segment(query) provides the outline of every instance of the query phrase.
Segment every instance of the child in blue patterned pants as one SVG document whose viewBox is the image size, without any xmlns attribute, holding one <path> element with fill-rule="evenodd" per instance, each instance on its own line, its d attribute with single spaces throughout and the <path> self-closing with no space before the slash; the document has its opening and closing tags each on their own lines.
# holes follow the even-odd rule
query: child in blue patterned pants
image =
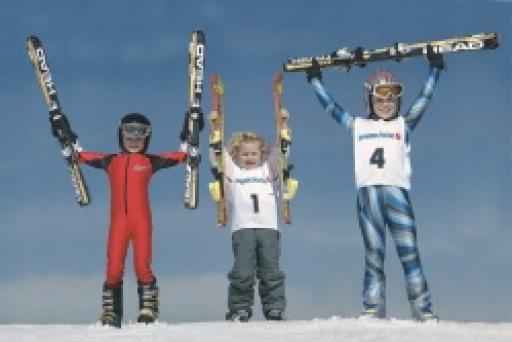
<svg viewBox="0 0 512 342">
<path fill-rule="evenodd" d="M 385 318 L 386 314 L 385 272 L 384 267 L 386 226 L 390 232 L 403 267 L 408 297 L 411 307 L 412 318 L 421 321 L 439 320 L 433 312 L 431 297 L 420 260 L 417 243 L 415 220 L 409 195 L 411 170 L 409 154 L 410 150 L 409 136 L 418 123 L 431 99 L 441 71 L 444 67 L 442 55 L 434 53 L 429 46 L 427 56 L 430 66 L 429 75 L 420 95 L 405 115 L 399 115 L 402 91 L 402 87 L 390 72 L 382 70 L 372 73 L 365 83 L 365 100 L 368 113 L 368 118 L 351 116 L 333 100 L 322 85 L 320 68 L 314 60 L 313 67 L 307 70 L 307 79 L 312 85 L 316 95 L 326 112 L 352 133 L 354 142 L 354 161 L 357 187 L 358 191 L 357 204 L 359 224 L 365 248 L 365 269 L 363 289 L 363 308 L 360 318 Z"/>
</svg>

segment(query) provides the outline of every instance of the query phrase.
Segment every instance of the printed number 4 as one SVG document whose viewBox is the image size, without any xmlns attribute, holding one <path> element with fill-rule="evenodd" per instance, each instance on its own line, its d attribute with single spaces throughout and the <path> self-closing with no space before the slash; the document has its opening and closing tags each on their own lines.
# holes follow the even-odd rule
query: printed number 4
<svg viewBox="0 0 512 342">
<path fill-rule="evenodd" d="M 253 209 L 254 213 L 259 213 L 259 204 L 258 195 L 253 193 L 253 194 L 250 195 L 251 198 L 253 203 Z"/>
<path fill-rule="evenodd" d="M 377 165 L 378 168 L 383 168 L 385 163 L 384 152 L 384 148 L 376 148 L 372 155 L 370 159 L 370 164 L 374 164 Z"/>
</svg>

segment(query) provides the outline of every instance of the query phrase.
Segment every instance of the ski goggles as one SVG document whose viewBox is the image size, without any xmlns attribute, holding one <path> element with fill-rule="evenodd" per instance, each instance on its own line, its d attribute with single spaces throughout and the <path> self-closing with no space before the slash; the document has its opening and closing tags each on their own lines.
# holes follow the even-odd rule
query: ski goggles
<svg viewBox="0 0 512 342">
<path fill-rule="evenodd" d="M 396 83 L 390 83 L 386 84 L 378 84 L 373 87 L 372 91 L 372 95 L 380 99 L 386 99 L 390 98 L 393 99 L 397 99 L 402 96 L 403 88 L 400 84 Z"/>
<path fill-rule="evenodd" d="M 150 132 L 150 127 L 147 125 L 140 123 L 125 123 L 121 125 L 121 130 L 124 137 L 130 139 L 144 139 L 149 136 Z"/>
</svg>

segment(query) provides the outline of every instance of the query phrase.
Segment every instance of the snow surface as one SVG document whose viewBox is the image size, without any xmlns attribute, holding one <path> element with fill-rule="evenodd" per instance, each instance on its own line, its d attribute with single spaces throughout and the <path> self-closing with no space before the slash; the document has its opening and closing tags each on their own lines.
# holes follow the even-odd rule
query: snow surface
<svg viewBox="0 0 512 342">
<path fill-rule="evenodd" d="M 390 341 L 397 342 L 403 341 L 412 342 L 491 342 L 512 341 L 512 323 L 462 323 L 458 322 L 420 323 L 403 320 L 363 320 L 335 317 L 328 319 L 315 319 L 308 321 L 295 321 L 277 322 L 255 321 L 247 323 L 213 322 L 171 324 L 162 322 L 152 325 L 146 325 L 131 323 L 125 324 L 122 329 L 104 327 L 98 324 L 92 325 L 0 325 L 0 341 L 19 342 L 101 342 L 105 341 L 112 342 L 183 342 L 285 342 L 340 342 L 369 342 L 373 341 L 384 342 Z"/>
</svg>

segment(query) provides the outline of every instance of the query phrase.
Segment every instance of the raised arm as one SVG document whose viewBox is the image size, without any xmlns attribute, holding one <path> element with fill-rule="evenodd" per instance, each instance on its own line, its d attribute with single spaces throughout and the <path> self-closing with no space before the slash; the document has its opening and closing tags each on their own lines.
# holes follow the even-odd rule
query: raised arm
<svg viewBox="0 0 512 342">
<path fill-rule="evenodd" d="M 307 75 L 307 80 L 312 84 L 315 94 L 326 113 L 330 115 L 334 120 L 344 127 L 350 131 L 352 131 L 353 121 L 354 123 L 354 117 L 352 116 L 343 108 L 337 103 L 336 103 L 326 90 L 321 82 L 322 76 L 318 63 L 314 60 L 311 68 L 306 71 Z"/>
<path fill-rule="evenodd" d="M 278 144 L 271 146 L 267 160 L 267 161 L 269 165 L 271 173 L 273 176 L 278 178 L 279 173 L 281 166 L 280 154 L 280 149 Z"/>
<path fill-rule="evenodd" d="M 176 165 L 182 163 L 186 162 L 187 155 L 185 152 L 177 151 L 167 152 L 161 153 L 157 155 L 149 155 L 153 171 L 154 172 L 164 168 L 168 168 Z"/>
<path fill-rule="evenodd" d="M 88 165 L 92 167 L 106 170 L 112 159 L 116 155 L 107 153 L 87 151 L 82 150 L 81 146 L 77 143 L 75 148 L 78 152 L 78 159 L 79 163 Z"/>
<path fill-rule="evenodd" d="M 434 91 L 437 85 L 441 71 L 444 69 L 444 63 L 442 55 L 433 53 L 432 49 L 428 48 L 427 57 L 430 67 L 428 76 L 419 96 L 418 97 L 409 109 L 404 116 L 405 121 L 410 131 L 412 132 L 422 117 L 433 97 Z"/>
</svg>

